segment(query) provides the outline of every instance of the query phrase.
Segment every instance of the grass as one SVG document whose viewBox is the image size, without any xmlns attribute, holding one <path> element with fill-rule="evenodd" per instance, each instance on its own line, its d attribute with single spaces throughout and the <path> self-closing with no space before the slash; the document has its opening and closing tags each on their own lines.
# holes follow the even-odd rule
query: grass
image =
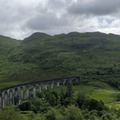
<svg viewBox="0 0 120 120">
<path fill-rule="evenodd" d="M 23 82 L 17 81 L 12 81 L 8 82 L 1 82 L 0 84 L 0 88 L 3 88 L 12 86 L 20 84 L 24 83 Z"/>
<path fill-rule="evenodd" d="M 109 108 L 120 109 L 120 101 L 116 101 L 116 99 L 114 95 L 116 93 L 120 92 L 120 91 L 114 88 L 113 88 L 106 84 L 103 85 L 106 85 L 102 87 L 104 88 L 97 87 L 93 85 L 82 85 L 74 86 L 75 96 L 79 93 L 77 92 L 80 92 L 86 94 L 89 98 L 99 100 L 97 101 L 102 101 L 106 104 L 105 105 L 109 107 Z M 105 89 L 105 86 L 109 86 L 107 87 Z"/>
<path fill-rule="evenodd" d="M 109 89 L 105 88 L 107 89 L 103 88 L 99 88 L 89 85 L 78 85 L 80 86 L 76 86 L 74 87 L 75 93 L 75 97 L 78 93 L 79 92 L 84 93 L 85 94 L 91 98 L 95 99 L 100 101 L 101 100 L 105 103 L 114 102 L 115 100 L 114 93 L 118 92 L 119 91 L 113 88 Z"/>
<path fill-rule="evenodd" d="M 120 102 L 112 102 L 114 103 L 109 103 L 105 105 L 112 109 L 120 110 Z"/>
<path fill-rule="evenodd" d="M 115 100 L 114 94 L 120 91 L 118 91 L 118 90 L 112 87 L 105 83 L 98 81 L 94 81 L 96 82 L 91 82 L 87 84 L 83 84 L 75 86 L 74 85 L 75 96 L 80 92 L 87 95 L 89 97 L 100 101 L 101 100 L 106 103 L 110 102 L 114 102 Z"/>
<path fill-rule="evenodd" d="M 110 102 L 114 102 L 115 100 L 114 95 L 113 97 L 114 93 L 118 92 L 116 90 L 112 89 L 110 90 L 102 89 L 100 90 L 96 90 L 89 95 L 91 98 L 95 98 L 97 100 L 101 100 L 106 103 Z"/>
</svg>

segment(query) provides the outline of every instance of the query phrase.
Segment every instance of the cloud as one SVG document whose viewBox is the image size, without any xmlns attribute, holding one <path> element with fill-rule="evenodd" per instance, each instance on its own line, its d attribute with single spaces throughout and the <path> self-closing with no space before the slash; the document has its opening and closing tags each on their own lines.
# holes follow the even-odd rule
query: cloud
<svg viewBox="0 0 120 120">
<path fill-rule="evenodd" d="M 38 5 L 38 3 L 42 0 L 24 0 L 26 1 L 22 0 L 10 0 L 12 1 L 5 0 L 1 0 L 0 3 L 1 4 L 0 11 L 0 34 L 5 35 L 12 37 L 19 38 L 17 39 L 21 38 L 20 39 L 24 37 L 25 36 L 22 36 L 24 32 L 25 35 L 25 28 L 26 30 L 25 25 L 24 27 L 24 31 L 22 31 L 23 26 L 28 19 L 30 19 L 30 15 L 31 16 L 34 14 L 35 10 L 35 9 Z M 41 6 L 43 5 L 42 3 Z"/>
<path fill-rule="evenodd" d="M 53 29 L 57 27 L 64 26 L 66 26 L 68 23 L 67 19 L 64 19 L 60 17 L 61 18 L 57 17 L 57 15 L 56 14 L 49 12 L 51 13 L 39 14 L 37 15 L 27 21 L 27 25 L 30 29 L 39 30 Z"/>
<path fill-rule="evenodd" d="M 0 8 L 0 34 L 8 36 L 19 39 L 23 39 L 28 36 L 34 32 L 45 32 L 49 34 L 53 34 L 66 33 L 73 31 L 84 32 L 90 31 L 89 32 L 95 31 L 99 31 L 108 33 L 110 33 L 108 32 L 120 34 L 120 26 L 119 28 L 120 21 L 120 8 L 119 10 L 120 1 L 118 0 L 51 0 L 0 0 L 1 7 Z"/>
<path fill-rule="evenodd" d="M 74 14 L 79 14 L 94 15 L 99 15 L 97 16 L 102 15 L 108 15 L 119 12 L 120 8 L 119 9 L 120 1 L 118 0 L 78 0 L 72 4 L 68 7 L 68 12 Z"/>
</svg>

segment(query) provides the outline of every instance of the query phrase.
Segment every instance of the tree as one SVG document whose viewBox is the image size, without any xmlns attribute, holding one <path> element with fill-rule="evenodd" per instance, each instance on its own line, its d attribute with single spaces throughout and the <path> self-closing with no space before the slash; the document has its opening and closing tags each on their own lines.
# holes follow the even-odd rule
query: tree
<svg viewBox="0 0 120 120">
<path fill-rule="evenodd" d="M 92 99 L 88 99 L 90 100 L 85 100 L 84 105 L 84 107 L 88 109 L 89 111 L 94 110 L 98 110 L 103 111 L 101 110 L 105 109 L 105 107 L 103 103 L 104 102 L 99 102 L 99 101 Z"/>
<path fill-rule="evenodd" d="M 27 117 L 22 116 L 21 114 L 15 111 L 13 107 L 8 107 L 6 108 L 1 110 L 0 113 L 0 120 L 28 120 Z"/>
<path fill-rule="evenodd" d="M 49 109 L 46 115 L 46 120 L 63 120 L 63 116 L 62 115 L 59 111 L 59 110 L 56 109 L 52 107 L 52 108 Z"/>
<path fill-rule="evenodd" d="M 62 90 L 64 89 L 61 89 L 60 100 L 61 105 L 64 105 L 65 95 L 64 91 Z"/>
<path fill-rule="evenodd" d="M 20 110 L 24 111 L 31 110 L 31 101 L 29 100 L 27 101 L 25 101 L 18 106 L 20 109 Z"/>
<path fill-rule="evenodd" d="M 76 107 L 73 105 L 70 106 L 69 105 L 65 112 L 65 120 L 84 120 L 84 118 L 81 111 L 78 107 Z"/>
<path fill-rule="evenodd" d="M 81 108 L 83 105 L 86 98 L 84 94 L 80 93 L 78 93 L 77 102 L 78 106 Z"/>
<path fill-rule="evenodd" d="M 49 102 L 51 106 L 55 106 L 56 104 L 56 99 L 55 95 L 51 93 L 49 98 Z"/>
<path fill-rule="evenodd" d="M 73 90 L 72 83 L 68 82 L 67 86 L 66 97 L 74 98 L 73 97 Z"/>
</svg>

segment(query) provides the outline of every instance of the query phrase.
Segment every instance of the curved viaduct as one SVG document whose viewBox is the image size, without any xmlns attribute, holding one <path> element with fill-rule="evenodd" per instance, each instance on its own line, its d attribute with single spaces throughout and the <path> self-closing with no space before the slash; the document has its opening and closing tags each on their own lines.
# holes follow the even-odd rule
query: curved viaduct
<svg viewBox="0 0 120 120">
<path fill-rule="evenodd" d="M 4 107 L 12 104 L 15 105 L 20 104 L 22 100 L 26 99 L 30 97 L 34 97 L 38 96 L 36 94 L 37 92 L 41 93 L 43 89 L 44 90 L 47 90 L 49 86 L 50 87 L 53 88 L 55 86 L 59 87 L 60 85 L 64 85 L 68 82 L 72 82 L 71 83 L 74 81 L 75 82 L 79 82 L 80 78 L 78 77 L 68 77 L 70 78 L 65 78 L 57 79 L 47 80 L 41 81 L 31 82 L 23 84 L 18 85 L 5 88 L 1 89 L 0 90 L 0 108 L 4 108 Z"/>
</svg>

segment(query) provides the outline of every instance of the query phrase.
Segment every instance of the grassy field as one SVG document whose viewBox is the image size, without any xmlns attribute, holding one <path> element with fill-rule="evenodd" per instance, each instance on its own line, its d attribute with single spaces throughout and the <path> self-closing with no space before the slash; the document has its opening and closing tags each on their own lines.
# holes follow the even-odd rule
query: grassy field
<svg viewBox="0 0 120 120">
<path fill-rule="evenodd" d="M 73 87 L 74 93 L 74 97 L 76 97 L 79 92 L 84 94 L 88 97 L 92 99 L 95 99 L 99 101 L 103 101 L 105 104 L 107 106 L 111 108 L 119 109 L 120 107 L 120 102 L 116 101 L 116 99 L 115 94 L 120 92 L 120 91 L 114 88 L 112 88 L 112 87 L 105 83 L 99 82 L 94 82 L 90 84 L 88 84 L 74 85 Z M 65 91 L 66 90 L 66 86 L 61 86 L 59 87 L 54 87 L 54 89 L 50 89 L 51 91 L 53 90 L 57 90 L 60 94 L 61 90 L 61 89 Z"/>
<path fill-rule="evenodd" d="M 76 86 L 74 87 L 75 93 L 76 95 L 79 91 L 80 92 L 85 94 L 89 97 L 100 101 L 101 100 L 106 103 L 112 102 L 116 101 L 115 100 L 114 94 L 120 91 L 117 90 L 112 88 L 101 88 L 90 85 L 78 85 L 80 86 Z"/>
<path fill-rule="evenodd" d="M 11 81 L 9 82 L 1 82 L 0 84 L 0 88 L 3 88 L 12 86 L 20 84 L 23 84 L 19 81 Z"/>
<path fill-rule="evenodd" d="M 79 92 L 86 94 L 87 96 L 93 99 L 95 99 L 99 101 L 103 101 L 106 105 L 107 106 L 110 108 L 120 109 L 120 102 L 117 102 L 116 99 L 115 94 L 119 92 L 120 92 L 120 91 L 107 85 L 108 87 L 105 88 L 103 85 L 103 88 L 97 86 L 91 85 L 80 85 L 78 86 L 74 86 L 75 94 L 77 94 Z"/>
</svg>

